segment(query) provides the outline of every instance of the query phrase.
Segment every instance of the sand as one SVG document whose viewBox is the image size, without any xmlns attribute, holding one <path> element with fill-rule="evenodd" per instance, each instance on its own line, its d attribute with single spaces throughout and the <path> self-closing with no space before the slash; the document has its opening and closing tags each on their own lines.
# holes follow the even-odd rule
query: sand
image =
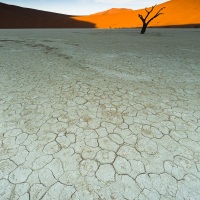
<svg viewBox="0 0 200 200">
<path fill-rule="evenodd" d="M 200 194 L 200 69 L 200 48 L 199 29 L 148 29 L 145 35 L 139 34 L 139 29 L 104 30 L 80 29 L 55 29 L 37 30 L 0 30 L 0 169 L 0 199 L 29 199 L 33 200 L 44 199 L 82 199 L 114 199 L 118 200 L 127 199 L 200 199 Z"/>
<path fill-rule="evenodd" d="M 163 14 L 159 16 L 150 22 L 149 26 L 158 27 L 200 27 L 200 0 L 170 0 L 166 2 L 158 5 L 157 5 L 147 19 L 151 19 L 161 8 L 166 7 L 162 12 Z M 73 19 L 78 20 L 86 21 L 92 23 L 90 24 L 95 24 L 95 28 L 124 28 L 141 27 L 142 23 L 137 14 L 142 14 L 145 19 L 146 13 L 145 9 L 138 10 L 124 9 L 118 9 L 114 8 L 109 10 L 95 14 L 84 16 L 73 17 Z M 151 10 L 151 7 L 146 10 Z"/>
<path fill-rule="evenodd" d="M 145 9 L 137 10 L 128 9 L 124 8 L 113 8 L 102 12 L 84 16 L 72 16 L 49 12 L 26 8 L 21 7 L 17 6 L 0 3 L 0 29 L 4 29 L 27 28 L 127 28 L 140 27 L 142 26 L 142 22 L 138 16 L 138 14 L 142 14 L 145 17 L 147 13 L 146 13 Z M 154 9 L 149 16 L 148 20 L 154 16 L 161 8 L 165 7 L 163 14 L 153 20 L 149 25 L 155 27 L 194 27 L 192 28 L 200 27 L 200 0 L 171 0 L 161 4 L 157 5 Z M 149 11 L 152 8 L 148 8 Z"/>
</svg>

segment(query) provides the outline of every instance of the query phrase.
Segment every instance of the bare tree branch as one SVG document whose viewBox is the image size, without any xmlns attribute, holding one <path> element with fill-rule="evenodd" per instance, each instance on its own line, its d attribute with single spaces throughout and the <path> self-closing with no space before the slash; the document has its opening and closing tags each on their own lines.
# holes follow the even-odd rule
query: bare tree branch
<svg viewBox="0 0 200 200">
<path fill-rule="evenodd" d="M 160 15 L 165 13 L 161 13 L 162 10 L 166 8 L 164 7 L 162 8 L 146 23 L 148 24 L 154 19 Z"/>
<path fill-rule="evenodd" d="M 144 24 L 145 20 L 141 14 L 138 15 L 140 19 L 141 19 Z"/>
<path fill-rule="evenodd" d="M 146 7 L 145 10 L 147 13 L 146 18 L 145 16 L 145 21 L 153 10 L 154 10 L 155 6 L 152 6 L 151 10 L 149 12 Z"/>
<path fill-rule="evenodd" d="M 156 5 L 154 6 L 152 6 L 150 10 L 147 10 L 147 8 L 145 8 L 146 13 L 147 13 L 145 17 L 144 17 L 140 14 L 138 14 L 138 16 L 141 20 L 143 22 L 143 26 L 142 29 L 141 34 L 145 34 L 144 33 L 149 23 L 154 19 L 160 15 L 164 13 L 161 13 L 161 11 L 166 7 L 162 7 L 151 19 L 150 17 L 150 20 L 146 22 L 147 19 L 154 9 Z"/>
</svg>

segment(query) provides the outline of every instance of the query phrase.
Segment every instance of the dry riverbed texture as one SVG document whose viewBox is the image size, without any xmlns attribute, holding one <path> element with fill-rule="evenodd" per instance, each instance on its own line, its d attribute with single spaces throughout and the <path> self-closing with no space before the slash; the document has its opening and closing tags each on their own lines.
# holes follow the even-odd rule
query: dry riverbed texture
<svg viewBox="0 0 200 200">
<path fill-rule="evenodd" d="M 145 35 L 140 35 L 139 30 L 93 30 L 87 29 L 33 30 L 0 30 L 0 200 L 7 200 L 100 200 L 130 200 L 185 199 L 200 200 L 200 58 L 200 29 L 149 29 Z"/>
</svg>

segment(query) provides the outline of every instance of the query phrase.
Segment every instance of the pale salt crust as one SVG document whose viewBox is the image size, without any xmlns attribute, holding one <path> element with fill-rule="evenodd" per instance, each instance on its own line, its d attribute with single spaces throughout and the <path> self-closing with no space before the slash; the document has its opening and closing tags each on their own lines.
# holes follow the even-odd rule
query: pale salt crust
<svg viewBox="0 0 200 200">
<path fill-rule="evenodd" d="M 137 199 L 141 200 L 172 199 L 200 199 L 200 66 L 200 29 L 148 29 L 146 35 L 139 35 L 139 29 L 129 30 L 56 29 L 37 30 L 0 30 L 0 200 L 8 200 L 60 200 L 84 200 L 103 199 L 108 200 Z"/>
</svg>

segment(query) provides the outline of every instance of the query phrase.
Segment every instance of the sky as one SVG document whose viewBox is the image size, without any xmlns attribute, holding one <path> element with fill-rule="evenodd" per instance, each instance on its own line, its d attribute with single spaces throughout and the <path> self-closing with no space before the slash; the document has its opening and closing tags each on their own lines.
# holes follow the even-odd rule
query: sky
<svg viewBox="0 0 200 200">
<path fill-rule="evenodd" d="M 31 8 L 48 11 L 60 13 L 74 15 L 86 15 L 95 13 L 110 9 L 111 8 L 129 8 L 134 10 L 162 3 L 167 1 L 169 0 L 1 0 L 2 3 L 16 5 L 24 7 Z"/>
</svg>

